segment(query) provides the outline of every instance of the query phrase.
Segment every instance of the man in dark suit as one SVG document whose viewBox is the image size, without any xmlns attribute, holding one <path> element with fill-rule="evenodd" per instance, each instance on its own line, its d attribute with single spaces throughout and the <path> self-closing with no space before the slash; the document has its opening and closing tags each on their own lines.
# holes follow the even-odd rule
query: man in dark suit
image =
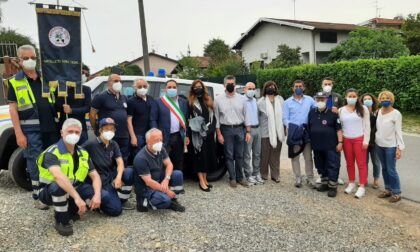
<svg viewBox="0 0 420 252">
<path fill-rule="evenodd" d="M 164 146 L 168 151 L 170 159 L 174 165 L 174 169 L 183 170 L 184 150 L 190 141 L 187 135 L 187 120 L 189 116 L 188 105 L 186 100 L 178 96 L 177 89 L 177 82 L 174 80 L 168 80 L 166 83 L 165 95 L 157 99 L 158 113 L 152 114 L 151 117 L 151 121 L 155 121 L 154 125 L 157 125 L 159 129 L 163 132 L 163 140 Z"/>
</svg>

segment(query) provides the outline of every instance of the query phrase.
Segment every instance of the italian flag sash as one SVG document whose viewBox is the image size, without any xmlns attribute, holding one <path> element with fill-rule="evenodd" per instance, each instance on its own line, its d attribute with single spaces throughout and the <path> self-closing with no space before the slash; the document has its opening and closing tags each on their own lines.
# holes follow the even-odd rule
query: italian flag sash
<svg viewBox="0 0 420 252">
<path fill-rule="evenodd" d="M 171 113 L 175 115 L 185 132 L 187 131 L 186 125 L 186 121 L 185 117 L 177 104 L 170 98 L 165 95 L 161 97 L 161 99 L 164 105 L 169 109 Z"/>
</svg>

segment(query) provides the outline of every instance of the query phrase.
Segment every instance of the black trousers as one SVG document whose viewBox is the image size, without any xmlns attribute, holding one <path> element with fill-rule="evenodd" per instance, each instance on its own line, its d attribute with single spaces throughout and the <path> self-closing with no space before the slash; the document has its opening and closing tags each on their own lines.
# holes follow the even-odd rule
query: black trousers
<svg viewBox="0 0 420 252">
<path fill-rule="evenodd" d="M 175 170 L 183 170 L 184 152 L 184 142 L 179 131 L 178 133 L 174 133 L 170 134 L 169 145 L 168 143 L 167 149 L 169 156 L 170 159 L 173 164 Z"/>
</svg>

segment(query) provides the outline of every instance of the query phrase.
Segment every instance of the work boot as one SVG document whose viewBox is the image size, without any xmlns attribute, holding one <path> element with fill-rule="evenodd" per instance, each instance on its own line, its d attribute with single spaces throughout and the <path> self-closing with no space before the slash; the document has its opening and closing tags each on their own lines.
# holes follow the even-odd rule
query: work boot
<svg viewBox="0 0 420 252">
<path fill-rule="evenodd" d="M 48 210 L 49 208 L 49 206 L 43 203 L 39 200 L 35 200 L 34 203 L 34 207 L 41 210 Z"/>
<path fill-rule="evenodd" d="M 171 205 L 169 206 L 169 210 L 170 209 L 176 212 L 185 212 L 185 207 L 183 206 L 179 203 L 178 203 L 176 199 L 174 199 L 171 201 Z"/>
<path fill-rule="evenodd" d="M 135 208 L 134 204 L 133 204 L 127 200 L 127 202 L 126 200 L 123 204 L 122 202 L 122 209 L 125 210 L 134 210 Z"/>
<path fill-rule="evenodd" d="M 321 184 L 321 185 L 317 187 L 317 191 L 321 192 L 325 192 L 329 190 L 329 186 L 326 184 Z"/>
<path fill-rule="evenodd" d="M 57 222 L 56 223 L 54 227 L 59 234 L 63 236 L 69 236 L 73 234 L 73 229 L 71 224 L 69 223 L 65 224 Z"/>
<path fill-rule="evenodd" d="M 336 197 L 337 193 L 337 189 L 336 187 L 332 188 L 334 187 L 329 187 L 328 193 L 328 197 Z"/>
</svg>

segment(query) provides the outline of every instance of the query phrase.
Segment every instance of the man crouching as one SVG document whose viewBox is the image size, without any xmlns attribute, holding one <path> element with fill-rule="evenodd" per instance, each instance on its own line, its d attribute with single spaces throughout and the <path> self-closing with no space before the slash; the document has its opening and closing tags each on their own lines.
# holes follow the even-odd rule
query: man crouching
<svg viewBox="0 0 420 252">
<path fill-rule="evenodd" d="M 135 172 L 134 184 L 137 197 L 137 210 L 140 212 L 144 212 L 148 211 L 148 208 L 157 209 L 170 209 L 174 211 L 184 212 L 185 208 L 177 202 L 176 195 L 183 192 L 183 175 L 181 171 L 173 170 L 173 165 L 166 151 L 162 146 L 163 138 L 162 133 L 160 130 L 153 128 L 146 133 L 146 146 L 142 148 L 135 158 L 133 164 Z"/>
<path fill-rule="evenodd" d="M 89 206 L 92 210 L 100 207 L 101 203 L 101 180 L 99 175 L 93 167 L 87 151 L 76 145 L 79 140 L 82 129 L 82 125 L 78 120 L 70 118 L 66 120 L 63 124 L 61 133 L 62 139 L 55 144 L 51 146 L 40 155 L 37 161 L 39 172 L 40 184 L 40 188 L 39 198 L 43 203 L 54 207 L 56 224 L 55 228 L 60 235 L 68 236 L 73 234 L 73 230 L 70 220 L 75 220 L 79 219 L 81 215 L 85 213 L 87 209 L 86 201 L 90 202 Z M 92 185 L 85 182 L 88 175 L 92 181 Z"/>
</svg>

